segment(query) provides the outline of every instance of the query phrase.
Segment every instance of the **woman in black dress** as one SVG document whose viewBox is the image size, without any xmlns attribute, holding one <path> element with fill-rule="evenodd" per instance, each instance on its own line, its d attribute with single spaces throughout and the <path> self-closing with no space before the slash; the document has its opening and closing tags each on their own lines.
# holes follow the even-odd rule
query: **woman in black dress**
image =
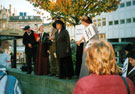
<svg viewBox="0 0 135 94">
<path fill-rule="evenodd" d="M 57 30 L 56 34 L 55 32 L 56 47 L 56 53 L 59 63 L 60 72 L 60 76 L 58 77 L 63 78 L 69 79 L 74 75 L 73 66 L 72 59 L 71 55 L 70 42 L 69 34 L 67 30 L 65 29 L 65 25 L 61 20 L 57 20 L 56 22 L 55 20 L 55 26 Z"/>
</svg>

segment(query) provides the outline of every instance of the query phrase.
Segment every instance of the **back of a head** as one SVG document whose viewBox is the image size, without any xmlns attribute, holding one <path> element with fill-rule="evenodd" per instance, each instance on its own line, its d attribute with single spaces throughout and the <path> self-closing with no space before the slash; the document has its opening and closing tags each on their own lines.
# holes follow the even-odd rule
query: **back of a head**
<svg viewBox="0 0 135 94">
<path fill-rule="evenodd" d="M 87 65 L 89 71 L 93 73 L 95 73 L 99 75 L 108 74 L 117 74 L 119 71 L 119 69 L 116 64 L 115 55 L 112 45 L 108 42 L 104 40 L 99 41 L 95 42 L 88 48 L 87 55 L 87 61 L 86 65 Z"/>
</svg>

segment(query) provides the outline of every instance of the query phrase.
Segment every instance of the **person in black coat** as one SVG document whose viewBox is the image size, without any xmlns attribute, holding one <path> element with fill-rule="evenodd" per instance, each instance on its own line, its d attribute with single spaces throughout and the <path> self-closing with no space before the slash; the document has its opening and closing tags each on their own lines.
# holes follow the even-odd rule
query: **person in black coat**
<svg viewBox="0 0 135 94">
<path fill-rule="evenodd" d="M 56 47 L 56 53 L 59 63 L 60 73 L 59 77 L 62 78 L 70 79 L 73 75 L 74 74 L 73 67 L 72 59 L 71 55 L 70 42 L 69 34 L 68 32 L 65 28 L 65 24 L 60 20 L 56 20 L 55 22 L 55 26 L 57 30 L 56 34 L 55 32 Z"/>
<path fill-rule="evenodd" d="M 127 56 L 128 56 L 129 60 L 129 64 L 130 63 L 132 67 L 127 74 L 127 77 L 131 79 L 135 86 L 135 48 L 133 51 L 129 52 Z"/>
<path fill-rule="evenodd" d="M 37 43 L 35 39 L 34 32 L 35 31 L 30 30 L 30 26 L 25 26 L 24 30 L 25 32 L 23 36 L 23 43 L 25 46 L 26 59 L 27 67 L 27 74 L 31 74 L 32 70 L 32 58 L 34 63 L 35 63 L 35 56 L 36 52 L 35 54 L 36 50 L 36 47 Z"/>
</svg>

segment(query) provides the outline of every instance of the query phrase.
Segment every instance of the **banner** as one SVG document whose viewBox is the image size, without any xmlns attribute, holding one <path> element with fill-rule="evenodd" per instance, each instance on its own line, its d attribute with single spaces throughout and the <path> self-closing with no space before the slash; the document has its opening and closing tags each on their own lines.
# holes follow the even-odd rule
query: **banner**
<svg viewBox="0 0 135 94">
<path fill-rule="evenodd" d="M 81 40 L 81 39 L 83 35 L 83 31 L 84 33 L 85 29 L 83 25 L 76 25 L 75 28 L 75 41 L 77 41 Z"/>
</svg>

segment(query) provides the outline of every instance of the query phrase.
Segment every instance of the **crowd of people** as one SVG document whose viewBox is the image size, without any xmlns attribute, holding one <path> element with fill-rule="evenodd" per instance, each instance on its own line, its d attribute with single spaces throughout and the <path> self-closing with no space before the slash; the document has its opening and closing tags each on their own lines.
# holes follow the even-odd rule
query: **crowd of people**
<svg viewBox="0 0 135 94">
<path fill-rule="evenodd" d="M 133 81 L 135 81 L 135 75 L 133 79 L 130 80 L 129 78 L 118 75 L 121 71 L 119 67 L 118 67 L 116 63 L 115 54 L 112 45 L 108 42 L 104 40 L 100 40 L 95 42 L 88 48 L 87 52 L 86 61 L 86 65 L 88 69 L 88 70 L 91 74 L 80 79 L 77 83 L 73 92 L 73 94 L 135 94 L 135 88 L 132 81 Z M 131 57 L 132 59 L 130 59 L 132 63 L 130 64 L 134 65 L 135 64 L 135 60 L 132 60 L 134 58 L 132 57 Z"/>
<path fill-rule="evenodd" d="M 30 26 L 25 26 L 25 28 L 23 28 L 25 32 L 23 36 L 23 44 L 25 45 L 25 49 L 27 66 L 27 74 L 31 74 L 32 70 L 32 60 L 34 63 L 34 73 L 37 75 L 47 75 L 54 76 L 58 77 L 62 79 L 66 78 L 67 79 L 71 79 L 71 78 L 74 74 L 71 50 L 70 45 L 70 38 L 68 32 L 65 27 L 65 25 L 62 20 L 57 19 L 56 21 L 54 18 L 55 22 L 51 25 L 53 26 L 52 31 L 50 36 L 48 33 L 46 33 L 44 29 L 46 29 L 41 25 L 39 28 L 39 34 L 35 33 L 30 28 Z"/>
<path fill-rule="evenodd" d="M 61 79 L 65 79 L 69 80 L 70 79 L 75 75 L 76 75 L 80 78 L 77 83 L 73 92 L 73 94 L 92 94 L 90 93 L 97 94 L 135 94 L 135 46 L 131 44 L 127 45 L 125 48 L 125 52 L 127 57 L 124 62 L 123 64 L 123 68 L 121 70 L 118 66 L 116 62 L 115 53 L 111 44 L 105 40 L 99 40 L 97 32 L 97 30 L 93 24 L 91 18 L 87 17 L 88 16 L 83 16 L 81 19 L 81 24 L 85 25 L 85 29 L 81 39 L 80 40 L 76 42 L 77 46 L 76 55 L 76 62 L 75 73 L 74 71 L 72 59 L 72 53 L 70 45 L 70 39 L 68 31 L 66 29 L 64 22 L 58 18 L 53 18 L 54 22 L 52 25 L 52 31 L 50 35 L 47 32 L 46 33 L 42 24 L 39 28 L 39 33 L 35 33 L 34 31 L 30 29 L 30 26 L 25 26 L 23 29 L 25 32 L 23 36 L 23 43 L 25 46 L 25 50 L 27 67 L 26 72 L 27 70 L 27 74 L 31 74 L 33 69 L 32 68 L 32 62 L 34 62 L 34 74 L 39 75 L 46 75 L 55 76 Z M 9 59 L 6 54 L 7 53 L 4 53 L 1 46 L 0 47 L 0 60 L 0 68 L 2 67 L 6 68 L 9 61 Z M 5 76 L 5 72 L 0 70 L 0 80 Z M 88 32 L 93 32 L 93 35 L 90 33 L 91 37 L 87 34 L 87 30 L 89 30 Z M 19 87 L 15 87 L 19 90 L 16 92 L 21 92 L 21 89 Z"/>
<path fill-rule="evenodd" d="M 75 71 L 74 73 L 72 58 L 72 54 L 70 46 L 70 38 L 67 30 L 66 29 L 64 22 L 58 18 L 53 18 L 54 22 L 52 25 L 52 31 L 50 35 L 44 30 L 45 28 L 41 25 L 39 28 L 39 34 L 33 33 L 35 32 L 31 30 L 29 26 L 25 26 L 24 31 L 25 29 L 25 33 L 23 37 L 23 42 L 25 46 L 26 58 L 27 66 L 27 73 L 30 74 L 31 74 L 32 70 L 32 63 L 31 65 L 32 59 L 33 59 L 35 67 L 34 68 L 34 73 L 38 75 L 47 75 L 54 76 L 58 77 L 62 79 L 71 79 L 74 74 L 81 78 L 85 76 L 87 76 L 91 73 L 86 66 L 86 54 L 88 51 L 88 47 L 89 49 L 94 42 L 99 41 L 97 29 L 95 27 L 92 23 L 92 19 L 87 16 L 83 16 L 81 19 L 81 25 L 82 23 L 85 27 L 85 29 L 89 28 L 91 33 L 92 30 L 94 33 L 94 34 L 91 38 L 87 38 L 86 34 L 84 33 L 79 41 L 76 42 L 77 46 L 76 57 L 76 66 Z M 123 70 L 122 76 L 125 77 L 129 77 L 134 83 L 135 74 L 134 69 L 135 71 L 134 64 L 134 54 L 135 56 L 134 46 L 130 47 L 131 45 L 131 44 L 126 46 L 125 49 L 127 54 L 127 58 L 124 63 L 125 64 L 122 65 L 127 67 L 123 67 L 122 72 Z M 86 32 L 86 31 L 87 30 L 83 31 Z M 96 58 L 99 59 L 99 57 Z"/>
</svg>

